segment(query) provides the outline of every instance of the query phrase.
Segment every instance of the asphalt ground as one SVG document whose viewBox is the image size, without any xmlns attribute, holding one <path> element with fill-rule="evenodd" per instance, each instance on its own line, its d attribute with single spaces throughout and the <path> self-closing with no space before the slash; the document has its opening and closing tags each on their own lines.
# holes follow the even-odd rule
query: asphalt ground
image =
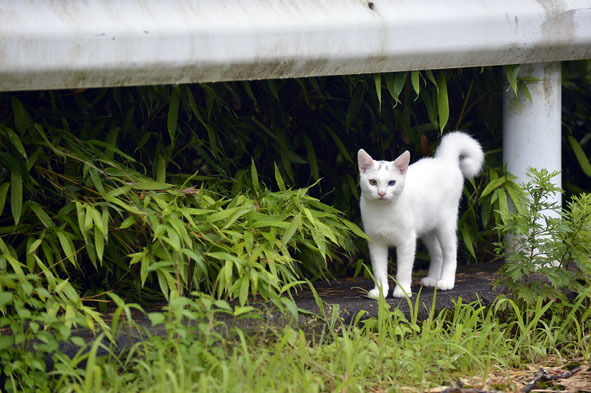
<svg viewBox="0 0 591 393">
<path fill-rule="evenodd" d="M 435 296 L 435 311 L 447 308 L 453 308 L 455 302 L 461 299 L 464 304 L 479 301 L 485 306 L 491 303 L 500 293 L 499 289 L 494 288 L 494 280 L 501 263 L 497 262 L 492 262 L 475 265 L 462 266 L 458 268 L 455 287 L 451 290 L 445 291 L 437 291 L 432 288 L 421 287 L 419 283 L 428 271 L 417 271 L 413 273 L 412 295 L 411 299 L 391 297 L 394 282 L 390 282 L 390 296 L 386 300 L 392 309 L 397 307 L 409 317 L 411 307 L 419 306 L 418 317 L 426 317 L 430 312 Z M 314 287 L 325 305 L 330 309 L 337 305 L 343 320 L 348 323 L 360 313 L 364 312 L 364 318 L 377 316 L 377 301 L 366 297 L 367 292 L 374 287 L 373 281 L 364 278 L 356 277 L 314 283 Z M 300 308 L 316 313 L 320 312 L 316 300 L 311 290 L 305 290 L 295 296 L 296 302 Z"/>
</svg>

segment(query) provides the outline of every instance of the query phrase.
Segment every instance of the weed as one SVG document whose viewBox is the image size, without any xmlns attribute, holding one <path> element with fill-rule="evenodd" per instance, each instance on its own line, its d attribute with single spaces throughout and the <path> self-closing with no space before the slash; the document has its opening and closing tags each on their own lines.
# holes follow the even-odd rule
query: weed
<svg viewBox="0 0 591 393">
<path fill-rule="evenodd" d="M 497 252 L 508 260 L 501 270 L 501 282 L 507 289 L 527 303 L 538 304 L 539 300 L 564 298 L 566 289 L 575 293 L 585 292 L 591 282 L 591 194 L 583 194 L 573 197 L 563 212 L 550 195 L 562 191 L 550 181 L 557 173 L 532 169 L 528 175 L 531 180 L 524 185 L 526 196 L 516 207 L 513 212 L 502 212 L 503 220 L 497 227 L 506 240 L 497 244 Z"/>
</svg>

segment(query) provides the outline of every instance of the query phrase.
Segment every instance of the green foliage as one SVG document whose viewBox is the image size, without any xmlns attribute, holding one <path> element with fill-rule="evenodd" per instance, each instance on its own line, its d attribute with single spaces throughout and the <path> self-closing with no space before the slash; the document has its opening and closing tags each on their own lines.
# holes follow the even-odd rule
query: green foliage
<svg viewBox="0 0 591 393">
<path fill-rule="evenodd" d="M 550 173 L 546 170 L 531 169 L 527 175 L 532 179 L 523 186 L 526 196 L 521 202 L 515 204 L 516 208 L 514 212 L 501 212 L 502 222 L 497 228 L 505 238 L 504 242 L 497 244 L 497 252 L 508 260 L 502 269 L 502 284 L 527 303 L 535 302 L 539 299 L 551 299 L 562 296 L 562 290 L 571 290 L 577 293 L 591 285 L 591 213 L 591 194 L 583 194 L 573 197 L 563 212 L 551 198 L 553 194 L 562 192 L 551 180 L 559 173 Z"/>
<path fill-rule="evenodd" d="M 30 271 L 13 257 L 5 253 L 0 258 L 0 265 L 5 267 L 9 263 L 13 268 L 14 273 L 7 273 L 5 268 L 0 275 L 0 361 L 3 365 L 0 380 L 4 382 L 0 388 L 8 392 L 38 391 L 49 392 L 53 391 L 46 372 L 49 366 L 60 361 L 59 343 L 70 342 L 76 345 L 84 345 L 84 339 L 75 335 L 74 328 L 81 327 L 88 328 L 95 332 L 104 331 L 110 339 L 110 331 L 103 321 L 101 315 L 89 307 L 84 305 L 76 289 L 66 280 L 59 279 L 40 263 L 42 274 L 26 273 Z M 6 250 L 1 239 L 0 246 Z"/>
<path fill-rule="evenodd" d="M 252 164 L 250 184 L 252 195 L 240 193 L 229 199 L 206 187 L 208 179 L 195 173 L 190 175 L 176 174 L 177 184 L 157 180 L 165 177 L 156 172 L 155 179 L 134 170 L 135 159 L 119 150 L 116 146 L 94 140 L 84 141 L 64 130 L 54 132 L 53 143 L 39 124 L 24 133 L 27 148 L 34 146 L 45 156 L 44 164 L 23 162 L 33 170 L 25 174 L 25 185 L 31 197 L 22 206 L 22 219 L 13 213 L 13 225 L 3 229 L 10 251 L 34 272 L 41 263 L 55 274 L 59 272 L 118 272 L 139 277 L 133 284 L 158 288 L 167 298 L 172 290 L 180 295 L 196 289 L 240 300 L 243 305 L 249 296 L 260 294 L 267 297 L 280 292 L 283 285 L 294 283 L 305 273 L 312 277 L 324 276 L 337 247 L 351 245 L 351 233 L 363 234 L 356 226 L 343 218 L 339 211 L 308 195 L 308 188 L 288 190 L 278 170 L 274 175 L 280 191 L 272 192 L 259 182 L 256 169 Z M 41 187 L 47 193 L 35 196 L 34 186 Z M 14 189 L 14 175 L 10 176 L 9 188 Z M 56 215 L 51 212 L 54 205 L 61 206 Z M 117 162 L 115 155 L 123 157 L 127 163 Z M 65 173 L 57 172 L 61 164 Z"/>
<path fill-rule="evenodd" d="M 509 173 L 499 173 L 495 168 L 488 168 L 483 174 L 478 184 L 473 180 L 469 181 L 470 186 L 466 185 L 464 189 L 464 202 L 467 206 L 458 223 L 459 236 L 463 241 L 470 256 L 477 261 L 494 254 L 494 250 L 489 245 L 489 239 L 494 239 L 498 233 L 493 229 L 497 224 L 501 224 L 510 211 L 510 206 L 515 206 L 519 209 L 524 195 L 522 190 L 515 181 L 515 177 Z M 470 187 L 474 188 L 472 192 L 468 191 Z M 478 249 L 480 255 L 475 254 Z"/>
<path fill-rule="evenodd" d="M 531 94 L 527 85 L 529 83 L 539 81 L 535 78 L 527 77 L 520 77 L 519 73 L 521 66 L 517 64 L 518 65 L 508 65 L 504 67 L 505 69 L 507 80 L 511 89 L 516 96 L 522 95 L 528 98 L 531 103 L 532 100 Z"/>
</svg>

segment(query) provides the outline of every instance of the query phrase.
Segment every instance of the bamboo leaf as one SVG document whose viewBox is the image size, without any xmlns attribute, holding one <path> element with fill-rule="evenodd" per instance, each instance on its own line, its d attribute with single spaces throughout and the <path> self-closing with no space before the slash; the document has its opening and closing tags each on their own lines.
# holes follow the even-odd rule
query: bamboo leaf
<svg viewBox="0 0 591 393">
<path fill-rule="evenodd" d="M 46 146 L 50 148 L 54 153 L 60 157 L 64 157 L 64 153 L 56 148 L 49 140 L 46 135 L 42 127 L 38 124 L 34 124 L 34 127 L 37 131 L 44 141 Z"/>
<path fill-rule="evenodd" d="M 216 90 L 211 87 L 207 84 L 201 84 L 201 86 L 205 93 L 205 102 L 207 118 L 209 120 L 211 120 L 211 116 L 213 111 L 214 105 L 217 99 L 217 94 Z"/>
<path fill-rule="evenodd" d="M 109 211 L 106 207 L 102 207 L 101 217 L 102 223 L 102 227 L 104 231 L 103 233 L 106 241 L 108 238 L 109 230 L 108 226 L 109 218 Z"/>
<path fill-rule="evenodd" d="M 104 236 L 106 233 L 106 231 L 103 225 L 103 221 L 101 215 L 98 210 L 91 206 L 87 206 L 87 216 L 90 216 L 94 224 L 95 230 L 98 229 Z"/>
<path fill-rule="evenodd" d="M 105 190 L 99 175 L 95 168 L 89 167 L 87 165 L 88 171 L 88 172 L 94 185 L 96 189 L 99 193 L 104 194 Z"/>
<path fill-rule="evenodd" d="M 99 229 L 97 226 L 95 226 L 94 237 L 95 248 L 98 259 L 100 264 L 102 265 L 103 256 L 104 252 L 105 238 L 103 234 Z M 97 265 L 93 267 L 97 268 Z"/>
<path fill-rule="evenodd" d="M 255 163 L 253 159 L 251 159 L 251 177 L 252 185 L 256 193 L 260 193 L 260 187 L 257 170 Z"/>
<path fill-rule="evenodd" d="M 374 82 L 376 94 L 378 99 L 379 107 L 379 112 L 381 112 L 382 98 L 382 81 L 381 74 L 375 74 L 374 77 Z"/>
<path fill-rule="evenodd" d="M 117 140 L 119 133 L 119 128 L 117 127 L 112 127 L 107 136 L 105 146 L 104 144 L 105 151 L 104 153 L 106 158 L 111 159 L 113 159 L 115 151 L 119 149 L 116 148 L 117 144 Z M 131 113 L 133 113 L 133 109 L 132 107 Z"/>
<path fill-rule="evenodd" d="M 249 284 L 250 284 L 248 276 L 243 276 L 241 279 L 241 283 L 239 293 L 239 302 L 241 306 L 244 306 L 248 297 L 249 289 Z"/>
<path fill-rule="evenodd" d="M 104 195 L 105 199 L 113 199 L 118 196 L 126 194 L 130 192 L 132 188 L 128 185 L 120 187 L 116 188 L 115 188 L 109 191 Z"/>
<path fill-rule="evenodd" d="M 56 233 L 66 258 L 74 265 L 77 266 L 77 260 L 74 246 L 72 241 L 66 232 L 62 230 L 58 230 Z"/>
<path fill-rule="evenodd" d="M 486 196 L 499 187 L 504 183 L 505 183 L 505 176 L 501 176 L 503 177 L 500 177 L 490 181 L 484 189 L 481 194 L 481 198 Z M 492 175 L 491 178 L 492 180 Z"/>
<path fill-rule="evenodd" d="M 517 85 L 517 77 L 519 73 L 520 69 L 520 65 L 507 65 L 504 67 L 506 74 L 509 84 L 516 96 L 518 94 Z"/>
<path fill-rule="evenodd" d="M 341 219 L 342 222 L 356 235 L 362 238 L 367 240 L 369 239 L 367 236 L 357 225 L 350 221 L 345 219 Z"/>
<path fill-rule="evenodd" d="M 251 224 L 254 229 L 266 227 L 275 227 L 282 228 L 286 229 L 290 224 L 286 222 L 275 219 L 270 218 L 268 219 L 260 219 L 255 221 Z"/>
<path fill-rule="evenodd" d="M 174 288 L 174 285 L 170 286 L 168 281 L 172 281 L 174 284 L 174 279 L 171 277 L 169 272 L 165 270 L 160 269 L 156 271 L 158 280 L 159 286 L 163 295 L 168 299 L 170 298 L 172 288 Z"/>
<path fill-rule="evenodd" d="M 275 179 L 278 187 L 281 191 L 285 191 L 286 189 L 285 184 L 282 177 L 280 172 L 276 163 L 274 165 L 274 169 Z"/>
<path fill-rule="evenodd" d="M 515 183 L 511 182 L 507 183 L 505 188 L 511 200 L 512 204 L 515 208 L 518 213 L 521 213 L 523 209 L 523 205 L 525 197 L 521 188 Z"/>
<path fill-rule="evenodd" d="M 338 241 L 335 234 L 331 227 L 327 225 L 321 221 L 316 221 L 316 226 L 319 232 L 325 237 L 329 239 L 334 243 L 337 245 Z"/>
<path fill-rule="evenodd" d="M 141 181 L 134 183 L 131 185 L 133 189 L 140 190 L 166 190 L 172 187 L 172 185 L 167 183 L 155 181 L 145 180 L 146 181 Z"/>
<path fill-rule="evenodd" d="M 302 218 L 301 213 L 297 213 L 294 217 L 289 226 L 286 230 L 282 238 L 282 247 L 285 247 L 289 242 L 292 238 L 296 231 L 297 231 L 301 224 Z"/>
<path fill-rule="evenodd" d="M 509 213 L 509 207 L 507 197 L 505 190 L 500 189 L 496 192 L 498 193 L 499 208 L 500 212 L 504 215 L 508 215 Z"/>
<path fill-rule="evenodd" d="M 308 164 L 309 164 L 312 177 L 315 181 L 319 179 L 319 169 L 315 152 L 312 142 L 307 135 L 303 135 L 304 143 L 307 152 Z"/>
<path fill-rule="evenodd" d="M 224 224 L 223 229 L 227 229 L 231 227 L 238 219 L 247 213 L 251 211 L 251 207 L 244 207 L 246 208 L 242 208 L 232 215 L 228 221 Z"/>
<path fill-rule="evenodd" d="M 449 119 L 449 106 L 448 97 L 446 76 L 444 73 L 440 73 L 439 75 L 437 87 L 437 98 L 439 118 L 439 124 L 440 132 L 442 133 Z"/>
<path fill-rule="evenodd" d="M 405 84 L 407 76 L 407 72 L 400 72 L 393 74 L 386 74 L 386 86 L 392 98 L 398 103 L 400 103 L 399 96 Z"/>
<path fill-rule="evenodd" d="M 279 96 L 276 84 L 273 79 L 269 79 L 268 81 L 268 85 L 271 93 L 273 97 L 274 97 L 276 101 L 279 101 Z"/>
<path fill-rule="evenodd" d="M 39 203 L 32 201 L 27 202 L 28 205 L 35 214 L 39 220 L 43 225 L 46 228 L 51 228 L 55 226 L 55 225 L 48 214 L 47 213 Z"/>
<path fill-rule="evenodd" d="M 426 70 L 424 71 L 427 76 L 427 78 L 437 89 L 439 86 L 439 85 L 434 76 L 433 72 L 430 70 Z"/>
<path fill-rule="evenodd" d="M 591 177 L 591 164 L 589 160 L 584 151 L 579 143 L 574 137 L 569 135 L 568 139 L 572 149 L 579 164 L 584 173 L 589 177 Z"/>
<path fill-rule="evenodd" d="M 534 102 L 530 91 L 528 86 L 528 82 L 526 82 L 525 77 L 524 79 L 518 80 L 518 94 L 523 94 L 530 102 Z"/>
<path fill-rule="evenodd" d="M 41 244 L 42 243 L 42 239 L 36 239 L 30 244 L 27 250 L 27 254 L 33 254 L 38 248 Z"/>
<path fill-rule="evenodd" d="M 140 278 L 142 286 L 144 285 L 147 278 L 149 272 L 150 262 L 150 258 L 144 253 L 143 253 L 140 260 L 141 260 L 140 271 Z"/>
<path fill-rule="evenodd" d="M 211 223 L 223 220 L 228 219 L 233 215 L 244 210 L 244 208 L 239 206 L 238 207 L 228 208 L 218 212 L 211 214 L 207 217 L 207 221 Z"/>
<path fill-rule="evenodd" d="M 13 113 L 16 130 L 22 135 L 24 134 L 27 123 L 27 114 L 25 109 L 23 105 L 19 99 L 15 97 L 11 97 L 11 102 L 13 110 Z"/>
<path fill-rule="evenodd" d="M 164 183 L 166 180 L 166 161 L 162 155 L 163 154 L 158 154 L 155 161 L 155 178 L 157 182 Z"/>
<path fill-rule="evenodd" d="M 115 144 L 118 133 L 119 128 L 114 128 L 109 134 L 108 138 L 112 139 L 113 143 L 106 142 L 99 140 L 93 139 L 86 142 L 104 148 L 105 152 L 105 156 L 110 159 L 113 159 L 113 155 L 116 154 L 128 161 L 133 162 L 137 162 L 134 158 L 117 148 Z M 146 134 L 142 137 L 149 137 L 149 134 Z"/>
<path fill-rule="evenodd" d="M 348 161 L 352 163 L 353 163 L 353 161 L 350 155 L 348 150 L 345 146 L 341 139 L 338 136 L 328 125 L 324 124 L 322 124 L 323 128 L 329 133 L 336 145 L 339 151 L 344 158 Z"/>
<path fill-rule="evenodd" d="M 27 155 L 24 147 L 19 136 L 11 129 L 7 127 L 2 127 L 2 129 L 6 135 L 6 136 L 15 149 L 22 155 L 25 160 L 27 159 Z"/>
<path fill-rule="evenodd" d="M 193 95 L 190 89 L 186 84 L 183 88 L 183 94 L 187 97 L 189 104 L 190 107 L 193 113 L 201 123 L 203 123 L 203 119 L 200 113 Z"/>
<path fill-rule="evenodd" d="M 324 236 L 321 235 L 316 229 L 312 229 L 311 232 L 312 237 L 319 251 L 322 258 L 326 260 L 326 242 Z"/>
<path fill-rule="evenodd" d="M 280 138 L 273 132 L 267 127 L 257 119 L 253 117 L 252 120 L 252 121 L 260 127 L 265 133 L 267 135 L 273 139 L 277 141 L 281 142 Z"/>
<path fill-rule="evenodd" d="M 461 230 L 462 237 L 465 245 L 469 252 L 472 257 L 476 260 L 476 256 L 475 251 L 473 245 L 473 240 L 471 232 L 473 230 L 467 225 L 462 225 Z"/>
<path fill-rule="evenodd" d="M 419 71 L 412 71 L 411 74 L 411 84 L 417 96 L 419 96 L 420 92 L 420 75 Z"/>
<path fill-rule="evenodd" d="M 170 138 L 173 144 L 175 140 L 175 136 L 178 126 L 178 119 L 180 96 L 180 88 L 178 85 L 173 87 L 170 97 L 169 103 L 169 107 L 167 121 L 167 126 Z"/>
<path fill-rule="evenodd" d="M 253 103 L 258 104 L 258 102 L 254 94 L 250 85 L 250 82 L 246 81 L 243 81 L 242 84 L 248 96 L 253 102 Z"/>
<path fill-rule="evenodd" d="M 82 230 L 87 233 L 93 227 L 93 223 L 94 221 L 92 215 L 92 211 L 95 209 L 91 206 L 87 205 L 85 209 L 84 222 L 84 224 Z"/>
<path fill-rule="evenodd" d="M 13 169 L 11 172 L 11 180 L 10 184 L 11 192 L 11 210 L 15 225 L 18 225 L 19 223 L 22 212 L 23 196 L 23 191 L 22 178 L 21 174 L 17 171 Z"/>
<path fill-rule="evenodd" d="M 181 248 L 180 238 L 176 231 L 175 232 L 172 228 L 168 227 L 166 230 L 167 236 L 161 238 L 172 247 L 174 251 L 179 252 Z"/>
<path fill-rule="evenodd" d="M 76 210 L 77 221 L 78 223 L 78 228 L 82 235 L 85 241 L 85 243 L 88 243 L 88 239 L 87 232 L 85 224 L 86 218 L 85 210 L 83 205 L 81 202 L 77 201 L 75 202 Z"/>
<path fill-rule="evenodd" d="M 6 182 L 1 185 L 0 186 L 0 215 L 2 215 L 4 208 L 7 194 L 10 187 L 10 182 Z"/>
<path fill-rule="evenodd" d="M 129 216 L 121 223 L 118 229 L 122 229 L 120 230 L 126 229 L 130 227 L 135 224 L 136 220 L 134 216 Z"/>
</svg>

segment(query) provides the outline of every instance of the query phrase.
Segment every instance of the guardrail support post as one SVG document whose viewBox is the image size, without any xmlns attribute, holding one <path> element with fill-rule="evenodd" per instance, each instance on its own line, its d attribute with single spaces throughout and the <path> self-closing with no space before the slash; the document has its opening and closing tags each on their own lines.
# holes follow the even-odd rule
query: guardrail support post
<svg viewBox="0 0 591 393">
<path fill-rule="evenodd" d="M 536 78 L 538 80 L 527 84 L 531 95 L 531 101 L 522 94 L 516 96 L 511 88 L 506 89 L 503 96 L 503 160 L 509 172 L 517 176 L 517 182 L 521 184 L 527 180 L 526 172 L 530 166 L 539 169 L 545 168 L 550 171 L 561 171 L 561 64 L 558 62 L 521 65 L 520 76 Z M 553 199 L 561 206 L 561 194 L 556 194 Z M 561 187 L 561 175 L 553 179 L 556 185 Z"/>
</svg>

